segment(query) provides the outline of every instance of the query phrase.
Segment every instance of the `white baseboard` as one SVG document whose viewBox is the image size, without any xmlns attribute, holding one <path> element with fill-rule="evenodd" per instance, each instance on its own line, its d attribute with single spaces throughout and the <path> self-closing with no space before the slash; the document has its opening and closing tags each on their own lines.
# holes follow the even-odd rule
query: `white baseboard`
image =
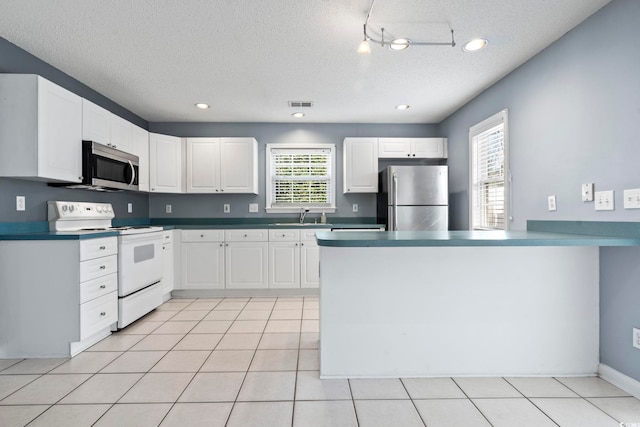
<svg viewBox="0 0 640 427">
<path fill-rule="evenodd" d="M 615 386 L 639 399 L 640 397 L 640 382 L 626 375 L 619 372 L 605 364 L 599 364 L 598 371 L 598 375 L 602 378 Z"/>
</svg>

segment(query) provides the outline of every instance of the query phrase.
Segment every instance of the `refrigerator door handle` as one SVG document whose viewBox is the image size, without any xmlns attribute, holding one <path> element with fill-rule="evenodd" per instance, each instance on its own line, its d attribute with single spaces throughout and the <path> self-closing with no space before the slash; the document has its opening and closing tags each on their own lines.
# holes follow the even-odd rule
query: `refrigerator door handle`
<svg viewBox="0 0 640 427">
<path fill-rule="evenodd" d="M 397 204 L 398 200 L 398 178 L 396 173 L 394 173 L 392 179 L 392 198 L 393 214 L 392 231 L 397 231 L 397 226 L 398 208 Z"/>
</svg>

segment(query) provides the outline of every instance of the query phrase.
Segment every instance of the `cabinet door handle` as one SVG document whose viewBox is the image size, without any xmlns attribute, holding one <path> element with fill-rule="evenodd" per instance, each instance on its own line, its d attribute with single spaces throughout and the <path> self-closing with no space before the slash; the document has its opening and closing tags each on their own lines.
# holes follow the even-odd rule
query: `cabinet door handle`
<svg viewBox="0 0 640 427">
<path fill-rule="evenodd" d="M 304 243 L 301 243 L 301 246 L 304 246 Z"/>
<path fill-rule="evenodd" d="M 247 238 L 248 235 L 246 234 L 244 234 L 244 238 Z"/>
<path fill-rule="evenodd" d="M 106 312 L 101 312 L 100 315 L 102 317 L 106 316 Z"/>
<path fill-rule="evenodd" d="M 204 235 L 202 234 L 199 236 L 202 238 L 204 238 Z"/>
<path fill-rule="evenodd" d="M 107 266 L 103 265 L 101 267 L 100 265 L 100 270 L 103 270 L 107 268 L 105 267 Z"/>
<path fill-rule="evenodd" d="M 223 247 L 223 243 L 220 243 L 220 247 Z"/>
<path fill-rule="evenodd" d="M 106 289 L 106 285 L 102 284 L 104 285 L 100 285 L 100 289 Z"/>
<path fill-rule="evenodd" d="M 99 250 L 105 250 L 106 248 L 106 246 L 101 246 L 100 245 Z"/>
<path fill-rule="evenodd" d="M 227 247 L 230 245 L 227 243 L 225 243 L 225 246 Z"/>
</svg>

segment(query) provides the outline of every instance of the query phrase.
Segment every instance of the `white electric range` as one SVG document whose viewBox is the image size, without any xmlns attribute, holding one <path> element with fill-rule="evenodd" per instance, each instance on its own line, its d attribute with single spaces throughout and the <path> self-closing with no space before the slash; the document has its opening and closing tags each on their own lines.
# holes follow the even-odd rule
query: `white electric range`
<svg viewBox="0 0 640 427">
<path fill-rule="evenodd" d="M 162 304 L 162 227 L 146 226 L 134 226 L 112 227 L 112 220 L 115 216 L 111 203 L 48 201 L 48 218 L 50 231 L 61 232 L 85 232 L 116 231 L 118 235 L 118 329 L 123 328 Z"/>
</svg>

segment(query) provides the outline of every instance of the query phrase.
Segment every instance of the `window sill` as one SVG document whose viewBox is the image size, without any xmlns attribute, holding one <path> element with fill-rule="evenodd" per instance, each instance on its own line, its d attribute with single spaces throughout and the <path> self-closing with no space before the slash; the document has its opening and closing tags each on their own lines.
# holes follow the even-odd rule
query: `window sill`
<svg viewBox="0 0 640 427">
<path fill-rule="evenodd" d="M 300 214 L 302 208 L 264 208 L 267 213 L 279 214 L 290 213 Z M 337 209 L 334 207 L 329 207 L 319 208 L 309 207 L 311 208 L 304 208 L 309 210 L 308 214 L 320 214 L 323 212 L 327 214 L 335 213 Z"/>
</svg>

